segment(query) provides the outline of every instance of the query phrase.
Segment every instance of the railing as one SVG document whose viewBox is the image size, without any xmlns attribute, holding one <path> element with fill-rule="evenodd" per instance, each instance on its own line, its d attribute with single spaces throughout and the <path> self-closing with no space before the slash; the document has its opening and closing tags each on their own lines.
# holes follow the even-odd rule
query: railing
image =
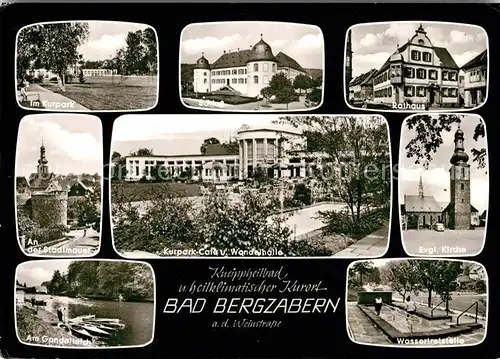
<svg viewBox="0 0 500 359">
<path fill-rule="evenodd" d="M 457 317 L 457 325 L 459 325 L 459 320 L 462 315 L 463 315 L 470 309 L 474 306 L 475 306 L 475 322 L 477 325 L 478 319 L 479 303 L 480 302 L 476 301 L 466 309 L 460 313 Z"/>
<path fill-rule="evenodd" d="M 435 306 L 431 309 L 431 317 L 433 317 L 433 314 L 436 309 L 442 304 L 446 301 L 444 300 L 443 300 L 440 302 Z M 446 310 L 448 316 L 449 311 L 448 313 L 448 310 Z"/>
<path fill-rule="evenodd" d="M 404 310 L 399 308 L 384 304 L 383 303 L 383 307 L 386 308 L 391 311 L 394 316 L 397 314 L 403 316 L 404 316 L 407 318 L 411 318 L 417 322 L 420 323 L 422 322 L 422 318 L 414 314 L 411 314 Z"/>
</svg>

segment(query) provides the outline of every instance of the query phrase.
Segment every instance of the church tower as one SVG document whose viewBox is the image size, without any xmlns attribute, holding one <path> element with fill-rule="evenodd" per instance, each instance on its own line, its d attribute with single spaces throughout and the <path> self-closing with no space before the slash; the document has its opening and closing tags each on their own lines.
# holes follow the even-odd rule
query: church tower
<svg viewBox="0 0 500 359">
<path fill-rule="evenodd" d="M 420 175 L 419 185 L 418 189 L 419 197 L 422 198 L 424 197 L 424 191 L 423 186 L 422 175 Z"/>
<path fill-rule="evenodd" d="M 352 79 L 352 49 L 351 30 L 349 30 L 347 36 L 346 52 L 345 65 L 345 87 L 346 99 L 349 100 L 349 85 Z"/>
<path fill-rule="evenodd" d="M 46 158 L 46 150 L 44 145 L 42 141 L 42 144 L 40 148 L 40 157 L 38 161 L 37 169 L 37 173 L 38 177 L 40 177 L 47 176 L 49 172 L 48 161 Z"/>
<path fill-rule="evenodd" d="M 451 165 L 450 172 L 450 190 L 449 221 L 449 227 L 455 229 L 470 229 L 471 221 L 470 185 L 470 166 L 468 163 L 469 157 L 464 149 L 464 133 L 459 126 L 455 134 L 455 140 L 454 138 L 455 147 L 454 152 L 450 160 Z"/>
</svg>

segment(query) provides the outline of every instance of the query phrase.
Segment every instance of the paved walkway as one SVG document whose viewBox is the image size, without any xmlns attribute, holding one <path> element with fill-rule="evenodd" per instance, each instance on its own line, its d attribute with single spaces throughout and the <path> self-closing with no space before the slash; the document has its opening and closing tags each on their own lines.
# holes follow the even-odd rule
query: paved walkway
<svg viewBox="0 0 500 359">
<path fill-rule="evenodd" d="M 89 109 L 66 97 L 60 94 L 55 93 L 43 87 L 38 84 L 30 84 L 27 93 L 39 93 L 39 103 L 44 109 L 55 110 L 80 111 L 90 111 Z M 31 109 L 37 109 L 36 101 L 32 101 Z M 32 96 L 28 96 L 29 101 L 33 99 Z"/>
<path fill-rule="evenodd" d="M 436 256 L 459 257 L 465 255 L 470 256 L 479 254 L 482 248 L 485 238 L 485 228 L 477 228 L 474 230 L 453 230 L 447 229 L 443 232 L 431 230 L 406 230 L 402 232 L 403 241 L 403 245 L 406 251 L 409 255 L 420 256 Z"/>
<path fill-rule="evenodd" d="M 355 243 L 345 249 L 334 254 L 334 256 L 350 257 L 376 257 L 383 256 L 387 249 L 389 229 L 388 226 L 385 226 L 359 240 Z"/>
<path fill-rule="evenodd" d="M 222 108 L 216 107 L 208 107 L 199 105 L 199 99 L 186 98 L 182 98 L 183 102 L 187 105 L 193 107 L 206 109 L 219 110 L 244 111 L 279 111 L 307 109 L 305 105 L 305 96 L 301 94 L 299 101 L 290 103 L 288 105 L 288 110 L 286 104 L 279 104 L 268 102 L 269 107 L 260 107 L 265 104 L 265 100 L 260 101 L 236 105 L 228 104 L 224 104 Z"/>
<path fill-rule="evenodd" d="M 347 302 L 348 312 L 348 320 L 349 332 L 352 337 L 351 339 L 357 343 L 370 344 L 374 344 L 391 345 L 392 343 L 387 336 L 374 325 L 371 321 L 357 306 L 357 302 Z"/>
</svg>

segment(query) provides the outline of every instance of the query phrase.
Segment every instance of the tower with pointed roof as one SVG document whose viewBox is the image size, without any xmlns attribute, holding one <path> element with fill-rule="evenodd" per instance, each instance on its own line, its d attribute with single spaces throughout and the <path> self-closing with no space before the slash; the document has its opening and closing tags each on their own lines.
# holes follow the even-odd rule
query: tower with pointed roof
<svg viewBox="0 0 500 359">
<path fill-rule="evenodd" d="M 48 161 L 46 157 L 46 149 L 44 145 L 43 140 L 40 149 L 40 156 L 38 161 L 37 170 L 37 174 L 40 176 L 46 176 L 49 172 Z"/>
<path fill-rule="evenodd" d="M 423 198 L 424 196 L 424 191 L 423 186 L 422 175 L 420 175 L 419 186 L 418 190 L 419 196 L 419 197 Z"/>
<path fill-rule="evenodd" d="M 347 36 L 346 52 L 345 71 L 345 77 L 346 99 L 349 99 L 349 86 L 352 80 L 352 53 L 353 55 L 352 47 L 351 30 L 349 30 Z"/>
<path fill-rule="evenodd" d="M 448 223 L 450 228 L 457 229 L 470 229 L 471 223 L 470 173 L 470 164 L 468 164 L 469 157 L 465 151 L 464 144 L 464 132 L 459 126 L 454 136 L 454 140 L 455 146 L 453 154 L 450 160 L 451 165 L 450 170 L 450 203 L 447 209 L 449 218 Z"/>
<path fill-rule="evenodd" d="M 206 93 L 210 92 L 211 86 L 211 78 L 210 65 L 209 61 L 205 57 L 203 51 L 201 57 L 197 61 L 193 71 L 193 82 L 194 92 L 199 93 Z"/>
</svg>

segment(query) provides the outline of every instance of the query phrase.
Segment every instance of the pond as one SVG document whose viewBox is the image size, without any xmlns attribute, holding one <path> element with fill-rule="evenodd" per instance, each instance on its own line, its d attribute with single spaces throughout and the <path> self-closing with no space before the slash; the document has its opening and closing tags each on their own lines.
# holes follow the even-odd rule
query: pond
<svg viewBox="0 0 500 359">
<path fill-rule="evenodd" d="M 126 327 L 122 330 L 118 330 L 105 340 L 105 346 L 132 346 L 143 345 L 149 342 L 153 338 L 154 310 L 154 302 L 126 302 L 95 300 L 86 300 L 59 296 L 41 295 L 37 295 L 36 298 L 47 302 L 46 310 L 56 315 L 57 308 L 62 305 L 68 308 L 68 316 L 70 319 L 78 316 L 87 315 L 94 315 L 98 318 L 114 318 L 119 319 Z"/>
</svg>

